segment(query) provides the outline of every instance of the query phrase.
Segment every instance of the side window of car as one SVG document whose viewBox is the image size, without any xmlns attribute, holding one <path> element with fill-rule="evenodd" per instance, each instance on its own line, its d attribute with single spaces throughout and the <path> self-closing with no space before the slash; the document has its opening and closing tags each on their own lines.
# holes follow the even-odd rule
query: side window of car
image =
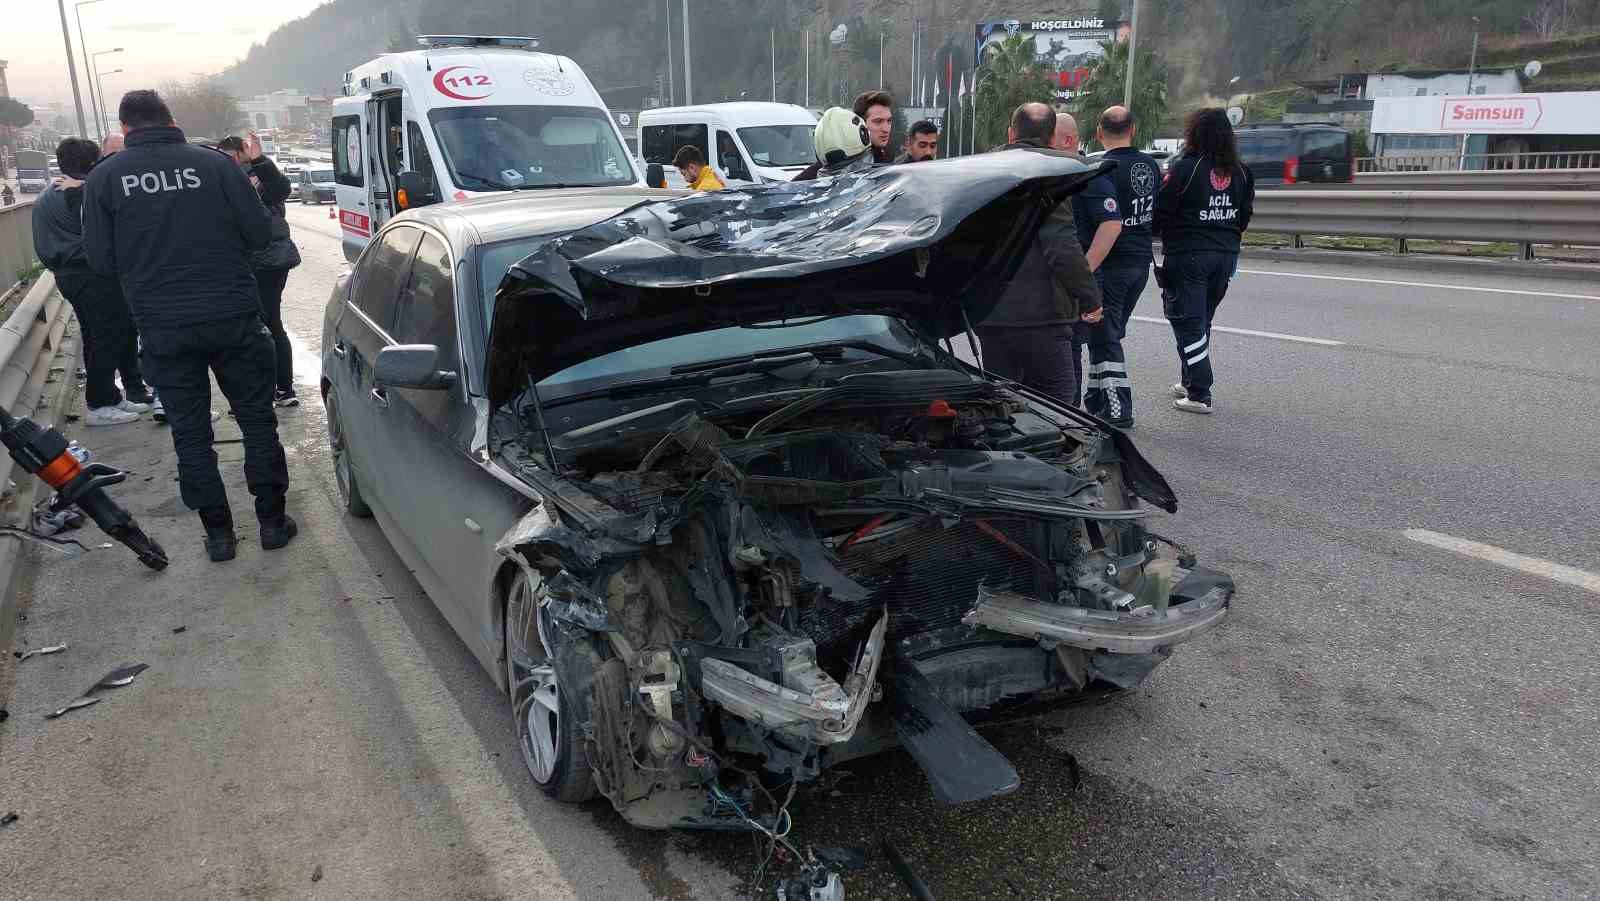
<svg viewBox="0 0 1600 901">
<path fill-rule="evenodd" d="M 653 125 L 642 128 L 642 154 L 646 162 L 670 165 L 673 153 L 672 132 L 671 126 L 661 125 Z"/>
<path fill-rule="evenodd" d="M 752 176 L 734 139 L 728 132 L 718 130 L 717 137 L 718 159 L 723 170 L 729 178 L 747 181 L 753 180 Z"/>
<path fill-rule="evenodd" d="M 411 171 L 418 173 L 422 178 L 427 191 L 436 196 L 438 192 L 434 168 L 422 133 L 417 123 L 409 120 L 406 126 L 408 143 L 410 150 Z"/>
<path fill-rule="evenodd" d="M 392 333 L 394 316 L 400 287 L 407 274 L 411 257 L 422 234 L 415 228 L 402 226 L 385 231 L 378 240 L 379 244 L 365 260 L 358 273 L 354 297 L 356 307 L 381 330 Z"/>
<path fill-rule="evenodd" d="M 439 352 L 437 369 L 454 371 L 458 369 L 457 332 L 451 263 L 445 244 L 433 235 L 424 234 L 411 266 L 409 280 L 404 291 L 393 335 L 398 343 L 437 345 Z"/>
<path fill-rule="evenodd" d="M 332 126 L 335 179 L 338 184 L 355 187 L 364 186 L 361 143 L 361 128 L 359 116 L 341 116 L 333 118 Z"/>
</svg>

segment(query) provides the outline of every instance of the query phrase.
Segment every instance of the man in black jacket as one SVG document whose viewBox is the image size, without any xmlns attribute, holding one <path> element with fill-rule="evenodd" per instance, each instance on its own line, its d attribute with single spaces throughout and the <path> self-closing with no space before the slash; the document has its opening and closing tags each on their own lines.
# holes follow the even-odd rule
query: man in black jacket
<svg viewBox="0 0 1600 901">
<path fill-rule="evenodd" d="M 59 143 L 55 153 L 64 177 L 56 180 L 39 196 L 32 213 L 35 255 L 55 275 L 57 286 L 73 308 L 79 322 L 84 345 L 86 425 L 99 426 L 137 421 L 140 414 L 150 409 L 153 400 L 145 386 L 138 361 L 137 334 L 118 280 L 92 271 L 84 252 L 82 229 L 83 183 L 101 153 L 94 141 L 70 136 Z M 120 372 L 124 391 L 119 391 L 115 380 Z"/>
<path fill-rule="evenodd" d="M 1078 393 L 1072 360 L 1074 326 L 1078 321 L 1099 322 L 1101 315 L 1101 294 L 1079 243 L 1070 203 L 1062 201 L 1050 213 L 994 311 L 977 327 L 984 351 L 983 365 L 991 372 L 1026 384 L 1067 403 L 1075 404 Z M 1019 105 L 1012 118 L 1006 149 L 1025 149 L 1047 153 L 1056 127 L 1056 113 L 1044 103 Z"/>
<path fill-rule="evenodd" d="M 249 175 L 272 222 L 273 236 L 267 247 L 251 253 L 251 265 L 257 281 L 264 321 L 271 332 L 275 348 L 276 389 L 273 402 L 280 407 L 293 407 L 299 404 L 293 380 L 292 346 L 281 321 L 282 297 L 290 270 L 301 263 L 301 257 L 291 237 L 284 204 L 291 192 L 291 183 L 270 158 L 263 154 L 261 140 L 252 132 L 245 137 L 230 136 L 219 142 L 218 148 L 228 155 Z"/>
<path fill-rule="evenodd" d="M 213 150 L 189 144 L 156 91 L 136 90 L 125 94 L 118 109 L 127 147 L 95 168 L 87 182 L 84 210 L 84 244 L 91 267 L 119 277 L 143 338 L 145 370 L 164 402 L 179 462 L 180 491 L 185 504 L 198 512 L 206 532 L 205 547 L 213 562 L 233 559 L 237 543 L 226 493 L 212 447 L 210 378 L 212 374 L 233 408 L 245 443 L 245 479 L 254 498 L 263 549 L 283 548 L 297 532 L 295 521 L 286 514 L 287 468 L 273 409 L 274 349 L 270 333 L 262 321 L 259 297 L 247 252 L 266 246 L 271 236 L 269 218 L 248 178 L 230 158 Z"/>
</svg>

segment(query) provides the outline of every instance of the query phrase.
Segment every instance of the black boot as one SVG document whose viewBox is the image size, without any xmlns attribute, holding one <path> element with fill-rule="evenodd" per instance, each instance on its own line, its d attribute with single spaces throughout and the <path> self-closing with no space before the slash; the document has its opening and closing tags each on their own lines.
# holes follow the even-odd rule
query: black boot
<svg viewBox="0 0 1600 901">
<path fill-rule="evenodd" d="M 230 509 L 226 507 L 202 509 L 199 513 L 205 532 L 204 546 L 211 562 L 224 562 L 234 559 L 236 555 L 237 539 L 235 532 Z"/>
<path fill-rule="evenodd" d="M 294 538 L 298 531 L 298 527 L 296 521 L 285 513 L 278 516 L 263 520 L 260 524 L 260 537 L 261 545 L 264 550 L 276 550 L 284 547 Z"/>
</svg>

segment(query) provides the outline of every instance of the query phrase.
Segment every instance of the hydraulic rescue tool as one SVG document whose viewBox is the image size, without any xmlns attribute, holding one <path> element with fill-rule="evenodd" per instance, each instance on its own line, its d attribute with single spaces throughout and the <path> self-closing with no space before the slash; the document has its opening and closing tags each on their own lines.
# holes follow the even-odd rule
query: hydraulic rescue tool
<svg viewBox="0 0 1600 901">
<path fill-rule="evenodd" d="M 126 474 L 102 463 L 83 463 L 70 451 L 68 439 L 57 429 L 40 426 L 28 418 L 16 418 L 0 408 L 0 439 L 14 461 L 29 473 L 38 477 L 57 492 L 51 503 L 52 512 L 75 506 L 94 521 L 106 534 L 133 550 L 143 564 L 155 570 L 164 570 L 169 563 L 163 548 L 142 530 L 132 515 L 112 500 L 103 489 L 126 480 Z"/>
</svg>

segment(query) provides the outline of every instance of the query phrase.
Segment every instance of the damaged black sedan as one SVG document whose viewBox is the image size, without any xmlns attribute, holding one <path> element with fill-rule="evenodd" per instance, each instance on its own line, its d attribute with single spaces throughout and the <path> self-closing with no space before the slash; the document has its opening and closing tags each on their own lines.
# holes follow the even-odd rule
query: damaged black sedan
<svg viewBox="0 0 1600 901">
<path fill-rule="evenodd" d="M 963 803 L 1015 789 L 1016 770 L 968 724 L 975 715 L 1137 685 L 1180 644 L 1223 623 L 1233 582 L 1145 527 L 1151 508 L 1176 509 L 1174 493 L 1123 433 L 1062 402 L 987 374 L 953 353 L 989 311 L 1046 214 L 1097 171 L 1067 156 L 1018 150 L 803 183 L 667 198 L 632 190 L 502 199 L 411 212 L 376 237 L 329 305 L 324 384 L 340 488 L 351 513 L 374 513 L 446 617 L 508 693 L 520 747 L 533 778 L 552 796 L 574 802 L 602 793 L 635 825 L 776 829 L 781 817 L 763 781 L 803 782 L 842 761 L 900 744 L 920 764 L 941 801 Z"/>
</svg>

